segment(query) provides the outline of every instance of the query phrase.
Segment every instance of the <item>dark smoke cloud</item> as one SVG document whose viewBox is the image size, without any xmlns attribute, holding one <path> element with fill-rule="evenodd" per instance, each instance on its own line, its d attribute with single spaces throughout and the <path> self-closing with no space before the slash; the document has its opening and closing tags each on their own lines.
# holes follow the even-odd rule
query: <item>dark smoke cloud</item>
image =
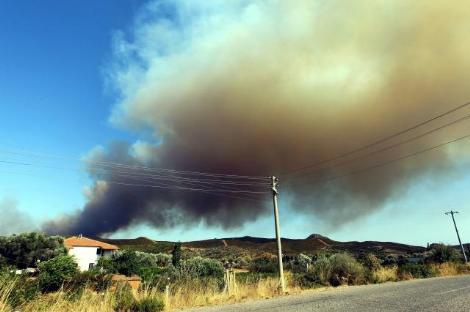
<svg viewBox="0 0 470 312">
<path fill-rule="evenodd" d="M 130 145 L 121 143 L 93 152 L 89 159 L 190 170 L 251 175 L 268 175 L 281 173 L 302 165 L 326 159 L 395 132 L 468 101 L 469 97 L 470 65 L 468 31 L 470 24 L 470 7 L 464 3 L 439 1 L 353 1 L 237 1 L 223 2 L 178 1 L 174 2 L 152 2 L 139 14 L 132 35 L 118 34 L 115 39 L 115 61 L 107 80 L 119 91 L 120 99 L 111 117 L 112 122 L 135 131 L 151 129 L 159 144 L 140 142 Z M 99 234 L 111 233 L 143 222 L 162 229 L 178 224 L 190 225 L 202 221 L 209 225 L 221 225 L 226 228 L 236 227 L 265 213 L 269 207 L 235 199 L 190 193 L 108 184 L 102 180 L 116 177 L 117 171 L 104 176 L 90 168 L 94 182 L 87 205 L 75 214 L 45 224 L 45 230 L 67 233 Z M 335 224 L 348 222 L 379 208 L 387 201 L 399 195 L 420 178 L 439 179 L 452 173 L 453 161 L 462 154 L 446 148 L 363 174 L 319 184 L 312 184 L 319 176 L 306 176 L 294 182 L 280 180 L 283 193 L 297 211 L 318 216 Z M 351 170 L 383 161 L 453 138 L 470 130 L 465 123 L 380 155 L 338 168 L 321 170 L 322 175 L 343 175 Z M 171 12 L 171 18 L 162 17 L 162 11 Z M 445 123 L 462 112 L 434 124 Z"/>
</svg>

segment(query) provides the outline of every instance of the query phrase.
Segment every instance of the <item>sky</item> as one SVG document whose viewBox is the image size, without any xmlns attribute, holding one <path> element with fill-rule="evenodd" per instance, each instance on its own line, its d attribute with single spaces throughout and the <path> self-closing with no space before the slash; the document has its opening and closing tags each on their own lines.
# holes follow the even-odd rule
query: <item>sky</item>
<svg viewBox="0 0 470 312">
<path fill-rule="evenodd" d="M 346 48 L 319 36 L 318 47 L 305 42 L 304 19 L 319 19 L 321 27 L 335 25 L 344 12 L 325 10 L 323 2 L 313 1 L 317 13 L 288 21 L 289 29 L 276 29 L 284 41 L 279 46 L 272 36 L 272 29 L 286 24 L 276 10 L 260 13 L 257 6 L 246 7 L 250 1 L 236 1 L 237 5 L 209 5 L 195 8 L 186 1 L 177 1 L 177 6 L 158 1 L 2 1 L 0 7 L 0 227 L 15 232 L 39 229 L 42 223 L 65 214 L 75 217 L 96 195 L 96 177 L 87 168 L 85 159 L 101 148 L 108 150 L 110 142 L 142 143 L 150 149 L 162 145 L 166 148 L 171 169 L 200 170 L 198 163 L 170 162 L 173 156 L 187 150 L 184 159 L 200 156 L 195 148 L 169 144 L 172 133 L 209 149 L 198 129 L 229 130 L 232 122 L 240 126 L 238 117 L 250 114 L 240 102 L 257 105 L 256 101 L 274 101 L 275 96 L 291 101 L 290 91 L 307 92 L 310 85 L 288 89 L 282 87 L 300 79 L 299 72 L 312 65 L 331 73 L 320 78 L 303 75 L 302 82 L 326 90 L 354 78 L 354 89 L 340 89 L 347 95 L 358 94 L 358 102 L 379 99 L 363 95 L 380 80 L 376 76 L 387 75 L 393 66 L 381 66 L 405 51 L 391 49 L 388 42 L 363 50 L 351 44 Z M 407 179 L 402 188 L 384 189 L 394 194 L 368 200 L 357 201 L 357 205 L 372 205 L 359 214 L 350 214 L 346 208 L 332 215 L 329 211 L 298 209 L 292 195 L 280 187 L 280 212 L 282 237 L 303 238 L 313 233 L 318 233 L 340 241 L 380 240 L 422 245 L 432 242 L 457 243 L 451 219 L 443 213 L 449 210 L 458 210 L 457 220 L 463 240 L 470 242 L 470 175 L 466 174 L 468 155 L 463 149 L 452 160 L 452 169 L 436 174 L 427 166 L 416 179 Z M 233 227 L 206 217 L 159 227 L 157 222 L 146 222 L 140 217 L 109 235 L 116 237 L 146 236 L 154 239 L 179 241 L 249 235 L 272 238 L 274 226 L 268 200 L 262 213 L 242 219 Z M 263 53 L 267 71 L 284 77 L 275 84 L 283 93 L 268 92 L 272 97 L 259 97 L 260 90 L 270 90 L 271 84 L 255 84 L 266 78 L 250 60 L 258 60 L 266 47 L 298 56 L 298 47 L 314 53 L 324 53 L 322 44 L 335 51 L 349 65 L 337 68 L 335 61 L 316 54 L 313 60 L 322 59 L 318 64 L 309 58 L 293 63 L 284 60 L 284 53 L 273 52 L 273 61 Z M 183 111 L 178 107 L 190 98 L 209 104 L 212 97 L 222 102 L 226 97 L 235 98 L 241 109 L 226 110 L 233 116 L 224 124 L 217 124 L 188 108 Z M 319 146 L 337 153 L 340 145 L 355 147 L 354 136 L 348 136 L 349 111 L 349 106 L 339 106 L 318 113 L 333 120 L 320 129 L 337 137 L 344 135 L 344 144 Z M 415 112 L 430 110 L 429 114 L 406 114 L 412 116 L 404 120 L 393 110 L 383 110 L 394 118 L 386 128 L 398 130 L 461 103 L 467 95 L 462 87 L 455 90 L 455 103 L 445 107 L 416 105 Z M 372 113 L 356 142 L 365 143 L 371 138 L 369 129 L 380 131 L 382 120 L 374 120 L 378 115 Z M 296 138 L 302 143 L 321 135 L 301 123 L 310 124 L 313 120 L 301 120 Z M 403 101 L 422 101 L 429 97 L 446 96 L 425 91 L 420 93 L 404 90 Z M 274 146 L 262 126 L 246 134 L 239 133 L 241 147 L 248 149 L 256 145 L 243 145 L 254 132 Z M 342 200 L 333 204 L 342 205 L 356 192 L 354 187 L 338 188 Z M 360 42 L 362 33 L 367 40 L 376 36 L 356 25 L 359 30 L 348 37 Z M 382 14 L 392 22 L 401 8 L 384 6 Z M 463 63 L 461 68 L 437 68 L 443 79 L 468 65 Z M 417 20 L 434 15 L 431 9 L 428 15 L 407 12 L 403 19 Z M 289 118 L 293 105 L 281 107 L 279 115 Z M 413 88 L 432 89 L 434 81 L 430 80 Z M 294 165 L 302 166 L 305 159 L 291 155 Z M 377 54 L 387 55 L 365 63 L 365 56 Z M 323 94 L 320 101 L 337 103 L 337 99 Z M 211 85 L 227 91 L 223 96 L 211 90 Z M 395 99 L 399 87 L 383 94 Z M 344 120 L 346 127 L 337 129 L 330 125 Z M 281 134 L 280 142 L 292 142 L 292 137 Z M 313 151 L 289 145 L 292 152 Z M 458 55 L 461 44 L 454 53 L 450 49 L 439 54 Z M 156 96 L 169 105 L 154 106 Z M 447 169 L 447 161 L 429 162 Z M 278 23 L 265 23 L 272 15 L 279 19 Z M 350 14 L 360 14 L 364 6 L 359 5 Z M 257 47 L 251 33 L 255 34 L 263 44 Z M 213 112 L 215 107 L 202 105 L 199 109 Z M 261 89 L 249 89 L 244 81 L 250 82 Z M 370 190 L 357 189 L 361 195 L 368 196 Z M 334 218 L 350 218 L 348 222 L 336 222 Z M 311 113 L 310 108 L 302 107 L 301 114 Z M 418 32 L 427 47 L 426 34 Z M 410 71 L 408 79 L 421 77 Z M 259 120 L 257 111 L 252 113 L 254 122 Z M 285 16 L 300 14 L 286 10 Z M 320 200 L 312 205 L 323 205 L 326 201 Z M 246 46 L 256 46 L 248 54 Z M 283 159 L 271 161 L 277 166 Z M 382 172 L 387 178 L 394 172 Z M 243 18 L 236 18 L 243 9 Z M 391 31 L 384 25 L 384 34 Z M 350 209 L 359 209 L 351 202 Z M 365 66 L 364 73 L 355 74 Z M 319 154 L 330 155 L 321 149 Z M 457 36 L 452 24 L 449 28 Z M 251 168 L 240 164 L 243 170 Z M 213 25 L 223 25 L 220 30 Z"/>
</svg>

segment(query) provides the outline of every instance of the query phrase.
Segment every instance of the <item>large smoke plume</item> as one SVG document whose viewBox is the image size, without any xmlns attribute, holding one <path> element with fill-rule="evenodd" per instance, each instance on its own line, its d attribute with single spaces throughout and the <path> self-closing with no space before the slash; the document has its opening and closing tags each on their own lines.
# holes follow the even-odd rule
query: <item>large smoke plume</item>
<svg viewBox="0 0 470 312">
<path fill-rule="evenodd" d="M 468 37 L 470 26 L 470 6 L 462 2 L 430 1 L 279 1 L 194 1 L 150 2 L 140 13 L 130 34 L 117 33 L 114 43 L 114 60 L 108 72 L 107 82 L 121 94 L 110 120 L 115 124 L 143 133 L 150 129 L 156 143 L 138 142 L 134 144 L 118 143 L 93 151 L 88 158 L 89 163 L 103 160 L 127 164 L 231 174 L 266 175 L 278 174 L 303 165 L 326 159 L 395 132 L 466 102 L 470 97 L 470 41 Z M 201 221 L 210 226 L 236 227 L 267 212 L 268 205 L 192 192 L 173 191 L 105 183 L 103 178 L 118 178 L 113 170 L 104 176 L 91 166 L 90 173 L 95 182 L 89 191 L 89 201 L 81 211 L 46 224 L 46 231 L 66 233 L 107 234 L 144 222 L 161 229 L 178 224 L 189 225 Z M 362 174 L 317 184 L 315 176 L 304 176 L 291 183 L 281 180 L 282 193 L 296 211 L 317 216 L 336 224 L 353 220 L 378 208 L 422 177 L 441 178 L 451 172 L 454 154 L 444 148 Z M 342 175 L 354 168 L 359 168 L 399 156 L 466 133 L 470 128 L 463 123 L 381 154 L 340 168 L 322 170 L 323 175 Z M 460 111 L 432 124 L 439 125 L 464 114 Z"/>
</svg>

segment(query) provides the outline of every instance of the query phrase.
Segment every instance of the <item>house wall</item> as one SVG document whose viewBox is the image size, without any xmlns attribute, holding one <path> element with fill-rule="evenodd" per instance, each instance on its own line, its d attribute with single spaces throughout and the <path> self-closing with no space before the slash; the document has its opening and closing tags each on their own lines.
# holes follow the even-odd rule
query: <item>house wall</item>
<svg viewBox="0 0 470 312">
<path fill-rule="evenodd" d="M 75 258 L 81 271 L 85 271 L 89 269 L 89 266 L 92 262 L 92 264 L 96 265 L 97 261 L 98 261 L 99 255 L 97 255 L 97 247 L 74 247 L 70 249 L 69 249 L 68 253 Z"/>
</svg>

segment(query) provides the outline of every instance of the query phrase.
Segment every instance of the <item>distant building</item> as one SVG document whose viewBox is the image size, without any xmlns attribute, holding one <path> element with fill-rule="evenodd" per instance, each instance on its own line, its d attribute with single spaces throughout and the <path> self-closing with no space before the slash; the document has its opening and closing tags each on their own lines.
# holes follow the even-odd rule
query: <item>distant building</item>
<svg viewBox="0 0 470 312">
<path fill-rule="evenodd" d="M 77 262 L 79 267 L 81 271 L 85 271 L 94 267 L 97 263 L 100 257 L 109 257 L 113 255 L 118 248 L 117 246 L 84 237 L 80 235 L 81 236 L 73 236 L 68 238 L 64 240 L 64 245 L 68 250 L 68 254 L 74 257 Z"/>
</svg>

